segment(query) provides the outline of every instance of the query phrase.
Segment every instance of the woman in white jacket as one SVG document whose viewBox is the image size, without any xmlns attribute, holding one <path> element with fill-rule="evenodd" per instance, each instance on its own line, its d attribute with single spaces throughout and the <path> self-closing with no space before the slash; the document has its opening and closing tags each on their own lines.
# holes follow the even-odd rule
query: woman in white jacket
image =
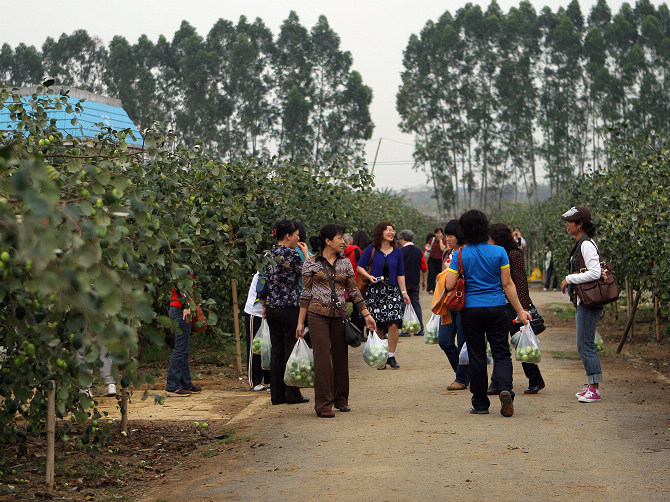
<svg viewBox="0 0 670 502">
<path fill-rule="evenodd" d="M 591 213 L 587 207 L 578 206 L 572 208 L 562 215 L 562 219 L 566 221 L 566 231 L 575 238 L 576 242 L 570 254 L 569 268 L 570 272 L 561 283 L 561 290 L 564 294 L 568 291 L 572 300 L 576 307 L 576 318 L 577 348 L 585 368 L 588 381 L 586 388 L 575 395 L 579 401 L 588 403 L 601 401 L 599 385 L 602 380 L 602 371 L 595 344 L 595 336 L 597 324 L 603 314 L 603 307 L 589 308 L 585 307 L 574 291 L 573 285 L 589 282 L 596 280 L 601 277 L 601 268 L 597 248 L 592 239 L 596 231 L 596 227 L 591 221 Z"/>
</svg>

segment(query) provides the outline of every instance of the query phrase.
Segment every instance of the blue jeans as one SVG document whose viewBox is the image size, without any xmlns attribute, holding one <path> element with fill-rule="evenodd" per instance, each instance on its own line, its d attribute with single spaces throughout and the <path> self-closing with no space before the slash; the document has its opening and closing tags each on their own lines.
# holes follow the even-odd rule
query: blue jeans
<svg viewBox="0 0 670 502">
<path fill-rule="evenodd" d="M 464 365 L 458 363 L 460 352 L 465 340 L 464 339 L 461 320 L 461 312 L 451 311 L 452 323 L 444 325 L 440 325 L 438 335 L 438 341 L 439 345 L 445 353 L 456 375 L 455 381 L 467 386 L 469 385 L 468 366 Z"/>
<path fill-rule="evenodd" d="M 587 308 L 581 304 L 576 307 L 576 338 L 578 351 L 584 365 L 589 384 L 596 384 L 602 381 L 602 371 L 594 340 L 597 324 L 602 317 L 604 311 L 603 307 L 595 308 Z"/>
<path fill-rule="evenodd" d="M 167 376 L 166 391 L 175 391 L 179 389 L 184 389 L 189 390 L 192 386 L 188 357 L 190 352 L 190 346 L 192 323 L 188 322 L 183 319 L 183 308 L 170 306 L 169 311 L 169 318 L 178 322 L 178 329 L 175 334 L 175 342 L 170 362 Z"/>
</svg>

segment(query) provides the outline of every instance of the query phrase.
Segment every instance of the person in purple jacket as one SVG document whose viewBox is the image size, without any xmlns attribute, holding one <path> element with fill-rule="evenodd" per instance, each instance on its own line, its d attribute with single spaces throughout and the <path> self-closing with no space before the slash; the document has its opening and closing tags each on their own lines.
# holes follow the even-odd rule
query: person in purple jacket
<svg viewBox="0 0 670 502">
<path fill-rule="evenodd" d="M 397 247 L 395 229 L 390 222 L 381 222 L 374 226 L 372 244 L 365 249 L 358 263 L 358 274 L 362 274 L 370 282 L 364 293 L 364 300 L 377 324 L 377 332 L 382 338 L 384 329 L 388 328 L 389 355 L 386 363 L 381 369 L 385 369 L 387 364 L 394 369 L 399 368 L 395 355 L 403 313 L 403 302 L 408 305 L 411 300 L 407 293 L 405 281 L 404 259 L 401 250 Z M 371 263 L 369 271 L 366 270 Z"/>
</svg>

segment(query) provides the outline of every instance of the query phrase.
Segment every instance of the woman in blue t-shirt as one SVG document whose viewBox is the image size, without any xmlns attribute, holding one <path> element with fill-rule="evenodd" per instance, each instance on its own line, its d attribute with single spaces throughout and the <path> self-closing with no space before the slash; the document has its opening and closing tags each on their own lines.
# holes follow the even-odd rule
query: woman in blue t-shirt
<svg viewBox="0 0 670 502">
<path fill-rule="evenodd" d="M 409 305 L 410 299 L 406 290 L 405 280 L 404 261 L 401 250 L 396 246 L 395 231 L 394 226 L 387 222 L 379 222 L 373 230 L 373 243 L 365 249 L 358 262 L 358 274 L 367 278 L 370 283 L 364 291 L 364 300 L 377 324 L 377 332 L 382 337 L 384 328 L 388 328 L 389 355 L 386 363 L 381 369 L 385 369 L 387 364 L 396 370 L 400 367 L 395 358 L 395 352 L 398 340 L 399 330 L 403 315 L 403 302 Z"/>
<path fill-rule="evenodd" d="M 523 309 L 518 299 L 515 286 L 511 279 L 508 256 L 503 248 L 488 243 L 488 219 L 482 211 L 470 210 L 460 217 L 459 224 L 466 246 L 454 254 L 449 267 L 445 285 L 447 290 L 453 290 L 456 284 L 459 261 L 459 254 L 461 254 L 465 280 L 465 307 L 462 311 L 462 324 L 465 341 L 468 348 L 470 388 L 472 395 L 471 414 L 487 414 L 490 403 L 487 393 L 488 375 L 485 339 L 488 339 L 494 361 L 493 375 L 500 388 L 501 414 L 507 417 L 513 416 L 512 365 L 508 341 L 508 330 L 509 320 L 506 309 L 506 297 L 517 313 L 519 320 L 525 324 L 531 320 L 530 314 Z"/>
</svg>

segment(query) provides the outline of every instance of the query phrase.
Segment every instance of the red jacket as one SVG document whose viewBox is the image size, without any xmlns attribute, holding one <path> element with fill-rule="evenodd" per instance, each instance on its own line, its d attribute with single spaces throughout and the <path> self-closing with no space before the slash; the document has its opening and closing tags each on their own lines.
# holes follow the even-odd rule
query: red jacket
<svg viewBox="0 0 670 502">
<path fill-rule="evenodd" d="M 351 262 L 354 272 L 356 278 L 358 274 L 357 269 L 357 263 L 360 258 L 362 251 L 358 246 L 351 244 L 345 248 L 343 253 L 345 257 L 349 258 Z"/>
</svg>

